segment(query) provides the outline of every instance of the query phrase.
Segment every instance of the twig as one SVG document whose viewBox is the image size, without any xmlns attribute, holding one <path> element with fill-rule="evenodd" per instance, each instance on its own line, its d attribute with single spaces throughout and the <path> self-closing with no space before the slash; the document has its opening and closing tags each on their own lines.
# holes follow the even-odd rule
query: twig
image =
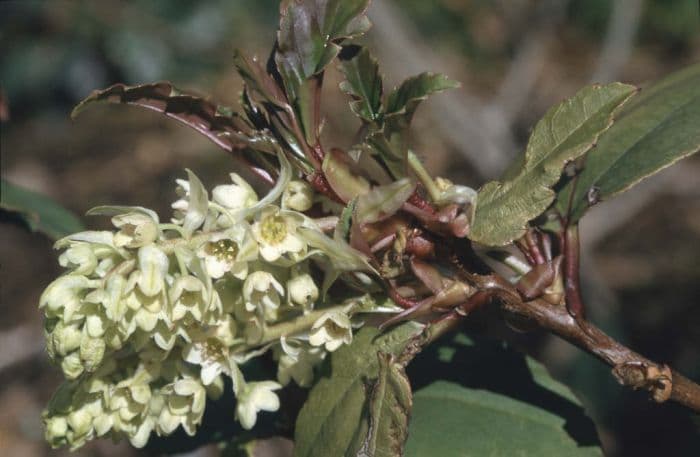
<svg viewBox="0 0 700 457">
<path fill-rule="evenodd" d="M 614 376 L 622 385 L 636 389 L 646 389 L 655 401 L 660 403 L 670 399 L 695 411 L 700 413 L 700 385 L 672 370 L 666 365 L 658 364 L 633 351 L 613 339 L 585 319 L 576 319 L 568 313 L 565 307 L 552 305 L 541 299 L 523 301 L 513 286 L 496 276 L 474 276 L 468 279 L 481 290 L 489 291 L 500 300 L 501 309 L 508 314 L 524 318 L 535 323 L 541 328 L 558 336 L 591 354 L 612 367 Z"/>
</svg>

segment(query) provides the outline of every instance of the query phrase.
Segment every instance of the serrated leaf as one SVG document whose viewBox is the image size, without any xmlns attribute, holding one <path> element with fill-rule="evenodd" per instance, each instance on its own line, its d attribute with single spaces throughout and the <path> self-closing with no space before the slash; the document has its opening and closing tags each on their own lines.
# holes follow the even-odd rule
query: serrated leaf
<svg viewBox="0 0 700 457">
<path fill-rule="evenodd" d="M 266 101 L 274 105 L 279 108 L 284 109 L 288 106 L 286 98 L 283 92 L 274 79 L 259 63 L 255 57 L 251 59 L 245 56 L 240 50 L 236 50 L 234 54 L 234 64 L 239 74 L 243 79 L 249 89 L 256 93 Z"/>
<path fill-rule="evenodd" d="M 337 56 L 341 48 L 339 43 L 348 38 L 360 35 L 368 30 L 370 24 L 365 14 L 369 0 L 284 0 L 280 5 L 280 25 L 277 37 L 277 47 L 274 59 L 283 81 L 287 96 L 299 119 L 306 141 L 310 145 L 314 145 L 319 134 L 316 130 L 320 121 L 319 105 L 317 96 L 321 86 L 320 77 L 316 77 Z"/>
<path fill-rule="evenodd" d="M 224 150 L 238 153 L 234 156 L 268 182 L 275 173 L 274 166 L 260 153 L 275 154 L 276 143 L 264 133 L 252 130 L 246 122 L 229 108 L 217 105 L 198 97 L 184 94 L 167 82 L 158 83 L 129 86 L 117 84 L 103 90 L 97 90 L 77 105 L 71 114 L 73 119 L 92 104 L 98 102 L 134 105 L 159 112 L 192 128 L 202 134 Z"/>
<path fill-rule="evenodd" d="M 357 436 L 362 439 L 362 445 L 357 455 L 363 456 L 384 457 L 402 457 L 404 445 L 408 434 L 408 425 L 412 404 L 412 395 L 410 383 L 402 365 L 396 362 L 392 355 L 379 352 L 379 376 L 372 389 L 369 405 L 369 418 L 368 429 L 365 435 Z"/>
<path fill-rule="evenodd" d="M 369 429 L 369 422 L 366 409 L 369 404 L 369 390 L 379 375 L 379 360 L 377 356 L 379 352 L 396 356 L 401 355 L 413 338 L 419 335 L 423 326 L 412 322 L 408 322 L 380 334 L 377 328 L 364 327 L 356 335 L 352 344 L 341 348 L 331 355 L 328 375 L 321 378 L 312 390 L 297 419 L 295 431 L 295 457 L 333 456 L 354 455 L 360 450 Z"/>
<path fill-rule="evenodd" d="M 446 75 L 426 72 L 407 79 L 390 93 L 387 100 L 386 108 L 387 118 L 394 118 L 391 122 L 397 122 L 397 119 L 401 119 L 401 124 L 405 126 L 409 124 L 419 104 L 426 99 L 430 95 L 444 90 L 458 88 L 460 83 L 450 79 Z"/>
<path fill-rule="evenodd" d="M 585 456 L 602 455 L 593 423 L 586 415 L 578 400 L 567 387 L 554 379 L 542 364 L 496 341 L 483 340 L 473 341 L 462 333 L 446 337 L 423 350 L 409 367 L 408 372 L 415 390 L 414 403 L 405 456 L 441 455 L 446 457 L 491 455 L 500 456 L 520 455 L 524 456 L 561 455 Z"/>
<path fill-rule="evenodd" d="M 350 107 L 355 114 L 366 122 L 372 122 L 378 120 L 381 115 L 382 109 L 383 83 L 377 61 L 370 54 L 367 48 L 361 47 L 353 57 L 342 62 L 341 70 L 346 79 L 340 84 L 340 89 L 352 98 L 350 102 Z"/>
<path fill-rule="evenodd" d="M 72 233 L 83 231 L 84 227 L 76 216 L 47 197 L 35 192 L 22 188 L 2 179 L 0 183 L 0 208 L 5 211 L 17 213 L 32 231 L 40 231 L 55 241 Z"/>
<path fill-rule="evenodd" d="M 537 124 L 529 140 L 522 165 L 518 173 L 512 179 L 502 182 L 492 181 L 483 186 L 478 193 L 469 236 L 473 241 L 492 246 L 504 245 L 522 236 L 529 221 L 543 213 L 555 199 L 555 193 L 551 188 L 560 178 L 565 165 L 587 153 L 594 146 L 600 135 L 612 125 L 615 111 L 636 92 L 636 87 L 619 83 L 605 85 L 593 85 L 584 88 L 572 97 L 551 108 Z"/>
<path fill-rule="evenodd" d="M 319 72 L 341 51 L 338 43 L 344 39 L 361 35 L 369 29 L 370 24 L 365 14 L 370 0 L 284 0 L 280 6 L 281 19 L 278 35 L 278 49 L 276 60 L 281 69 L 301 81 Z"/>
<path fill-rule="evenodd" d="M 604 200 L 628 189 L 643 179 L 700 150 L 700 64 L 696 64 L 669 76 L 648 88 L 623 108 L 614 125 L 601 136 L 596 149 L 588 154 L 582 172 L 578 175 L 576 186 L 570 181 L 558 195 L 557 209 L 566 216 L 570 197 L 572 203 L 570 221 L 574 222 L 581 218 L 589 206 L 587 195 L 594 189 L 594 200 Z"/>
<path fill-rule="evenodd" d="M 389 217 L 398 211 L 414 191 L 416 187 L 416 183 L 408 178 L 402 178 L 392 183 L 381 186 L 377 186 L 367 193 L 358 197 L 355 209 L 355 215 L 354 222 L 360 224 L 376 222 L 385 218 Z"/>
</svg>

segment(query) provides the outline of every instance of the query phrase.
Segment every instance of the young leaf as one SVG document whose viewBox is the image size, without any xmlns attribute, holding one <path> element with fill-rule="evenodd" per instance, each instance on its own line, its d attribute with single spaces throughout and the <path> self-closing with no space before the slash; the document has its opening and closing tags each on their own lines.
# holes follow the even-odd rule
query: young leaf
<svg viewBox="0 0 700 457">
<path fill-rule="evenodd" d="M 450 79 L 444 75 L 425 72 L 405 80 L 401 85 L 393 90 L 388 96 L 386 110 L 388 121 L 397 122 L 404 128 L 409 125 L 418 106 L 422 101 L 426 100 L 429 95 L 449 89 L 459 88 L 459 82 Z"/>
<path fill-rule="evenodd" d="M 390 184 L 375 187 L 369 192 L 358 197 L 357 203 L 355 209 L 355 222 L 361 224 L 376 222 L 392 215 L 402 206 L 415 190 L 416 183 L 408 178 L 402 178 Z"/>
<path fill-rule="evenodd" d="M 593 148 L 600 135 L 612 125 L 614 112 L 636 92 L 636 87 L 619 83 L 587 86 L 569 99 L 550 109 L 537 124 L 529 140 L 521 168 L 513 178 L 502 182 L 492 181 L 483 186 L 478 193 L 469 238 L 484 245 L 497 246 L 504 245 L 522 236 L 527 222 L 543 213 L 555 199 L 555 193 L 551 188 L 560 178 L 565 165 L 581 156 Z"/>
<path fill-rule="evenodd" d="M 2 179 L 0 183 L 0 210 L 18 213 L 32 231 L 40 231 L 52 239 L 57 240 L 69 234 L 83 231 L 84 227 L 78 218 L 70 212 L 45 196 L 22 188 Z"/>
<path fill-rule="evenodd" d="M 71 113 L 71 117 L 75 118 L 90 105 L 96 102 L 103 102 L 134 105 L 157 111 L 177 120 L 193 128 L 206 136 L 215 143 L 226 150 L 231 151 L 244 148 L 249 146 L 249 129 L 245 122 L 228 108 L 219 106 L 198 97 L 184 94 L 167 82 L 129 86 L 117 84 L 103 90 L 97 90 L 77 105 Z"/>
<path fill-rule="evenodd" d="M 365 410 L 368 405 L 376 407 L 380 406 L 376 401 L 370 404 L 368 384 L 370 388 L 377 385 L 375 380 L 379 377 L 380 365 L 377 354 L 382 353 L 397 356 L 403 353 L 413 338 L 420 334 L 422 326 L 412 322 L 408 322 L 381 334 L 375 327 L 365 327 L 359 331 L 351 345 L 342 347 L 331 355 L 329 375 L 322 377 L 312 390 L 297 419 L 295 431 L 295 456 L 300 457 L 354 455 L 362 448 L 369 430 L 369 421 Z M 385 446 L 385 439 L 391 440 L 391 437 L 376 435 L 376 449 Z M 406 391 L 402 390 L 401 396 L 405 396 Z"/>
<path fill-rule="evenodd" d="M 284 0 L 279 7 L 281 16 L 275 56 L 275 63 L 285 86 L 287 97 L 297 113 L 307 143 L 312 146 L 316 141 L 318 124 L 320 120 L 319 105 L 317 98 L 321 86 L 320 77 L 316 77 L 338 54 L 341 48 L 339 44 L 345 39 L 363 34 L 369 29 L 370 24 L 365 14 L 369 0 Z"/>
<path fill-rule="evenodd" d="M 350 107 L 355 114 L 366 122 L 372 122 L 378 120 L 381 115 L 382 107 L 383 84 L 377 61 L 370 54 L 367 48 L 361 47 L 353 57 L 342 62 L 341 70 L 346 79 L 340 85 L 340 89 L 352 98 L 350 102 Z"/>
<path fill-rule="evenodd" d="M 323 173 L 332 189 L 343 201 L 348 202 L 360 195 L 366 194 L 370 189 L 370 183 L 361 175 L 353 172 L 351 164 L 344 153 L 332 149 L 324 158 L 322 166 Z"/>
<path fill-rule="evenodd" d="M 576 184 L 571 180 L 558 195 L 557 208 L 565 217 L 571 200 L 570 222 L 574 222 L 581 218 L 590 205 L 600 200 L 604 200 L 626 190 L 645 178 L 700 150 L 700 63 L 671 75 L 647 89 L 623 108 L 615 123 L 600 139 L 596 148 L 588 154 L 583 169 L 576 179 Z M 589 204 L 590 194 L 595 195 Z"/>
<path fill-rule="evenodd" d="M 370 0 L 284 0 L 279 7 L 281 14 L 276 61 L 284 78 L 293 77 L 300 82 L 323 70 L 337 55 L 340 50 L 339 44 L 342 40 L 364 34 L 369 28 L 370 24 L 365 14 Z"/>
</svg>

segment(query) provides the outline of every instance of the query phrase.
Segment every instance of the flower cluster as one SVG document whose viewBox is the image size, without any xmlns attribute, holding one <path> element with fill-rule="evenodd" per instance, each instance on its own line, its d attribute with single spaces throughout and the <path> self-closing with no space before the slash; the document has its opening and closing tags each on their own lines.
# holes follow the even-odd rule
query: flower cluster
<svg viewBox="0 0 700 457">
<path fill-rule="evenodd" d="M 352 314 L 362 307 L 357 299 L 335 304 L 327 297 L 324 301 L 315 276 L 323 269 L 331 279 L 349 262 L 348 271 L 366 262 L 361 255 L 325 235 L 312 219 L 303 214 L 315 202 L 308 184 L 282 177 L 266 197 L 260 200 L 253 189 L 239 175 L 231 174 L 232 183 L 215 187 L 210 196 L 196 175 L 188 171 L 188 180 L 179 180 L 173 220 L 162 224 L 155 212 L 141 207 L 98 207 L 90 213 L 112 216 L 114 231 L 86 231 L 57 241 L 56 247 L 63 250 L 58 262 L 68 271 L 48 286 L 39 301 L 45 315 L 45 334 L 49 356 L 59 365 L 67 379 L 55 395 L 44 414 L 47 440 L 53 445 L 75 448 L 98 436 L 127 437 L 137 448 L 146 444 L 152 432 L 167 436 L 180 426 L 189 434 L 194 434 L 203 417 L 207 398 L 217 399 L 224 391 L 224 377 L 230 378 L 237 401 L 235 416 L 245 429 L 254 427 L 259 411 L 275 411 L 280 407 L 276 391 L 292 380 L 303 387 L 312 384 L 314 368 L 327 354 L 352 341 Z M 270 350 L 278 364 L 277 378 L 253 382 L 245 380 L 246 363 Z"/>
</svg>

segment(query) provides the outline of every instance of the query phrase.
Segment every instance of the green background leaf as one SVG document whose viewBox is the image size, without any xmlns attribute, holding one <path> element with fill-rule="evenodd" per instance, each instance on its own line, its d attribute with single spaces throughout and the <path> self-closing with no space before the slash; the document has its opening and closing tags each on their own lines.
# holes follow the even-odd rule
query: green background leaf
<svg viewBox="0 0 700 457">
<path fill-rule="evenodd" d="M 6 211 L 18 213 L 31 230 L 41 232 L 55 240 L 70 234 L 84 230 L 82 223 L 76 216 L 47 197 L 35 192 L 22 188 L 2 179 L 0 183 L 0 207 Z"/>
<path fill-rule="evenodd" d="M 369 430 L 368 415 L 366 411 L 372 386 L 379 375 L 379 361 L 376 355 L 380 352 L 393 355 L 401 354 L 411 339 L 421 332 L 422 326 L 409 322 L 381 334 L 375 327 L 365 327 L 356 334 L 352 344 L 341 348 L 331 355 L 329 366 L 312 390 L 297 419 L 295 434 L 295 456 L 300 457 L 333 456 L 354 455 L 362 446 Z"/>
<path fill-rule="evenodd" d="M 407 371 L 414 388 L 414 403 L 405 455 L 410 457 L 438 455 L 442 457 L 463 456 L 584 456 L 602 455 L 593 425 L 572 393 L 562 384 L 553 379 L 541 364 L 499 343 L 486 340 L 474 340 L 458 333 L 438 342 L 418 355 Z"/>
<path fill-rule="evenodd" d="M 564 166 L 589 151 L 594 145 L 601 133 L 610 127 L 614 111 L 636 91 L 635 87 L 619 83 L 613 83 L 604 86 L 596 85 L 586 87 L 570 98 L 551 108 L 537 124 L 529 140 L 522 165 L 516 176 L 503 182 L 491 181 L 481 188 L 478 195 L 469 238 L 482 244 L 494 246 L 504 245 L 523 235 L 527 222 L 543 213 L 554 200 L 555 194 L 551 187 L 560 179 Z"/>
<path fill-rule="evenodd" d="M 571 220 L 575 221 L 582 217 L 588 207 L 587 195 L 590 189 L 595 188 L 599 199 L 604 200 L 626 190 L 643 179 L 700 150 L 700 63 L 671 75 L 648 88 L 623 108 L 614 125 L 600 137 L 597 147 L 589 153 L 585 161 L 583 171 L 576 177 L 577 183 L 570 181 L 558 195 L 557 209 L 563 214 L 567 213 L 569 199 L 572 197 Z"/>
</svg>

